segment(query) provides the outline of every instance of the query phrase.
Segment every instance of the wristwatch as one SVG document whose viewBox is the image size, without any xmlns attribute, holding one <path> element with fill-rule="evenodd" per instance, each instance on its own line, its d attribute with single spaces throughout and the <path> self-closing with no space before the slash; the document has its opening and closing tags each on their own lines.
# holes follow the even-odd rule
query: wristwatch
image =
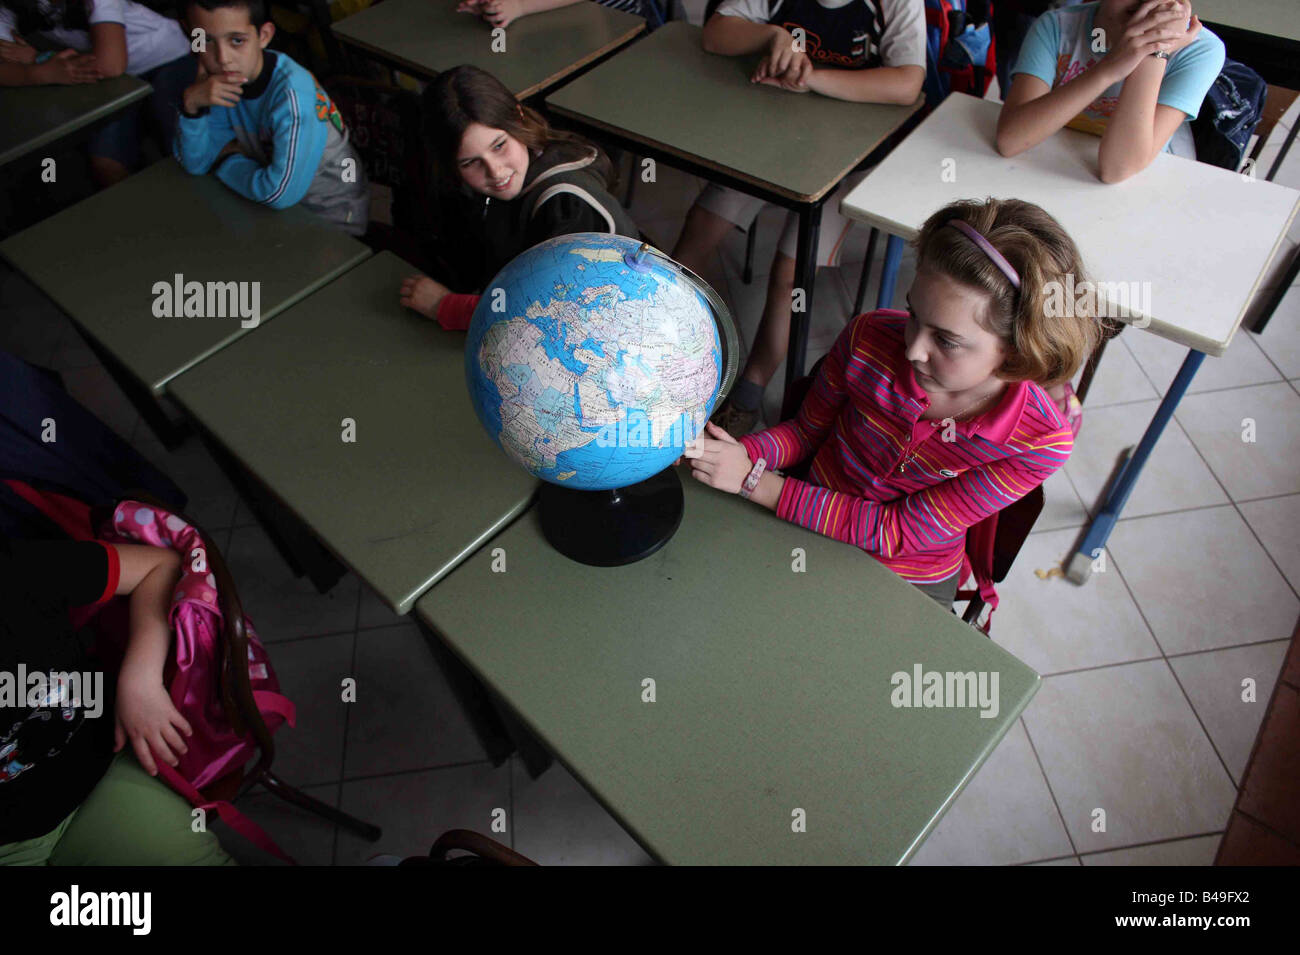
<svg viewBox="0 0 1300 955">
<path fill-rule="evenodd" d="M 739 492 L 743 498 L 748 499 L 757 487 L 762 475 L 766 468 L 766 460 L 760 457 L 753 465 L 751 470 L 745 479 Z"/>
<path fill-rule="evenodd" d="M 1169 60 L 1171 55 L 1166 51 L 1154 51 L 1151 55 L 1157 58 L 1167 61 Z"/>
</svg>

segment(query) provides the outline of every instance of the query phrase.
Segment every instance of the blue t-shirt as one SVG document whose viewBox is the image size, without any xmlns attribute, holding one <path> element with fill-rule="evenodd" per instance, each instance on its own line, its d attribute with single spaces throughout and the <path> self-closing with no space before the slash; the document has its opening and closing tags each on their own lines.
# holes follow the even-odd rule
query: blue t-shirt
<svg viewBox="0 0 1300 955">
<path fill-rule="evenodd" d="M 1101 60 L 1105 53 L 1093 51 L 1093 26 L 1099 3 L 1092 2 L 1048 11 L 1037 19 L 1025 38 L 1012 73 L 1029 73 L 1054 88 L 1070 81 Z M 1225 57 L 1224 43 L 1216 35 L 1203 26 L 1195 40 L 1169 58 L 1156 102 L 1181 110 L 1190 119 L 1198 115 L 1204 97 L 1222 69 Z M 1123 80 L 1106 89 L 1067 126 L 1100 136 L 1118 104 Z"/>
</svg>

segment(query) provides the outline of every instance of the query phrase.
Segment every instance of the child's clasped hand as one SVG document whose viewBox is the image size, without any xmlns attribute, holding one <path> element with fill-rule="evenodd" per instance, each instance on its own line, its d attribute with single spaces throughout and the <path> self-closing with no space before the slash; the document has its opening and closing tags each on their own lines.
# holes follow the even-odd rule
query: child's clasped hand
<svg viewBox="0 0 1300 955">
<path fill-rule="evenodd" d="M 175 707 L 166 688 L 147 669 L 124 664 L 118 678 L 118 697 L 116 708 L 114 752 L 120 751 L 129 738 L 140 765 L 151 775 L 157 775 L 157 760 L 174 767 L 189 749 L 183 739 L 193 735 L 192 727 Z"/>
<path fill-rule="evenodd" d="M 705 433 L 685 445 L 682 457 L 690 460 L 693 477 L 711 487 L 730 493 L 738 493 L 753 466 L 745 447 L 727 432 L 710 421 L 706 425 Z"/>
</svg>

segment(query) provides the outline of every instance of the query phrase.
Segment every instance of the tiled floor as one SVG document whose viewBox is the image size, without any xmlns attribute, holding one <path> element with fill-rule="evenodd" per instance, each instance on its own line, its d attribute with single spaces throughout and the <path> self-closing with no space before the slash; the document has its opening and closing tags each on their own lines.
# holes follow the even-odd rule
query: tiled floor
<svg viewBox="0 0 1300 955">
<path fill-rule="evenodd" d="M 1120 450 L 1136 441 L 1182 357 L 1178 349 L 1141 331 L 1127 330 L 1110 346 L 1089 399 L 1082 434 L 1068 466 L 1047 483 L 1047 508 L 1005 585 L 993 638 L 1044 675 L 1042 690 L 918 852 L 915 864 L 1201 865 L 1212 859 L 1300 605 L 1300 295 L 1294 288 L 1262 336 L 1241 333 L 1226 358 L 1208 360 L 1167 431 L 1111 540 L 1105 569 L 1081 589 L 1050 573 L 1066 557 Z M 350 574 L 324 597 L 292 576 L 203 449 L 193 441 L 170 455 L 161 448 L 65 321 L 22 278 L 0 270 L 0 346 L 62 372 L 72 393 L 176 479 L 192 497 L 197 517 L 222 540 L 248 612 L 268 644 L 287 693 L 299 705 L 299 728 L 280 733 L 278 765 L 284 776 L 318 798 L 383 826 L 383 840 L 373 845 L 263 794 L 246 800 L 246 810 L 301 862 L 351 864 L 380 853 L 421 854 L 442 831 L 459 826 L 491 832 L 494 816 L 506 821 L 497 838 L 542 863 L 650 863 L 645 853 L 561 766 L 532 781 L 517 760 L 493 769 L 413 625 L 391 613 Z M 783 213 L 771 209 L 760 215 L 754 282 L 741 281 L 744 235 L 730 235 L 706 275 L 732 304 L 744 337 L 753 336 Z M 810 360 L 828 348 L 849 313 L 867 237 L 855 229 L 841 268 L 821 270 L 814 299 Z M 638 183 L 633 212 L 646 230 L 670 249 L 700 181 L 660 165 L 656 183 Z M 1300 187 L 1299 148 L 1284 166 L 1280 181 Z M 231 849 L 245 861 L 269 861 L 236 838 Z M 356 678 L 356 702 L 343 703 L 341 680 Z M 900 298 L 915 271 L 909 254 L 898 282 Z M 773 421 L 779 397 L 773 386 L 764 409 Z M 1255 681 L 1254 702 L 1243 702 L 1243 680 Z M 1241 439 L 1247 418 L 1254 420 L 1254 442 Z"/>
</svg>

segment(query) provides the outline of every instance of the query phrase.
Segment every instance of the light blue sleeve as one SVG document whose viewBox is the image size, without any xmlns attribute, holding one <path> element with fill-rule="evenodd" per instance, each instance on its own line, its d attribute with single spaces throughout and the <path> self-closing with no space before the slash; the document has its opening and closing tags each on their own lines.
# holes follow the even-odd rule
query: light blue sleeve
<svg viewBox="0 0 1300 955">
<path fill-rule="evenodd" d="M 1037 19 L 1026 34 L 1011 74 L 1028 73 L 1042 80 L 1050 89 L 1055 83 L 1060 37 L 1060 21 L 1053 11 L 1048 11 Z"/>
<path fill-rule="evenodd" d="M 268 125 L 273 135 L 270 162 L 265 166 L 246 156 L 234 155 L 217 170 L 217 178 L 245 197 L 277 209 L 287 208 L 297 203 L 307 194 L 323 155 L 327 140 L 326 124 L 315 115 L 316 92 L 311 75 L 304 70 L 292 71 L 277 90 L 267 90 Z"/>
<path fill-rule="evenodd" d="M 1198 115 L 1205 96 L 1223 68 L 1226 53 L 1223 41 L 1203 26 L 1199 35 L 1189 46 L 1175 54 L 1169 62 L 1158 93 L 1157 102 L 1180 110 L 1193 119 Z"/>
<path fill-rule="evenodd" d="M 222 107 L 212 107 L 203 115 L 193 118 L 180 113 L 173 148 L 174 156 L 189 173 L 199 175 L 207 173 L 221 150 L 234 136 L 229 110 Z"/>
</svg>

